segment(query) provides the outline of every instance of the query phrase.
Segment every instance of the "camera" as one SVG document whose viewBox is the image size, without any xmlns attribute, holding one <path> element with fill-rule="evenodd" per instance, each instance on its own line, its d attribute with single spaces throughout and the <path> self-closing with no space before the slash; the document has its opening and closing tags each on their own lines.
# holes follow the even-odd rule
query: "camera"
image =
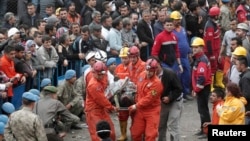
<svg viewBox="0 0 250 141">
<path fill-rule="evenodd" d="M 22 40 L 23 41 L 27 40 L 26 39 L 26 34 L 24 32 L 20 32 L 20 37 Z"/>
</svg>

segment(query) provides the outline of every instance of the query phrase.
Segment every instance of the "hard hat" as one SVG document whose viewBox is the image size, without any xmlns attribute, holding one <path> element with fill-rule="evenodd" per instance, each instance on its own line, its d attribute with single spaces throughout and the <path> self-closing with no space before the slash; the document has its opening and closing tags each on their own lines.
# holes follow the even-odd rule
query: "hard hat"
<svg viewBox="0 0 250 141">
<path fill-rule="evenodd" d="M 106 62 L 107 60 L 107 53 L 102 50 L 97 50 L 95 54 L 95 55 L 96 60 L 103 61 L 101 62 Z"/>
<path fill-rule="evenodd" d="M 19 32 L 20 32 L 17 28 L 13 27 L 12 28 L 8 30 L 8 38 Z"/>
<path fill-rule="evenodd" d="M 33 93 L 35 95 L 40 96 L 40 91 L 37 89 L 30 89 L 29 92 Z"/>
<path fill-rule="evenodd" d="M 8 121 L 8 116 L 3 114 L 1 114 L 0 117 L 0 122 L 3 122 L 5 125 Z"/>
<path fill-rule="evenodd" d="M 170 17 L 171 18 L 175 20 L 179 20 L 182 19 L 182 14 L 181 16 L 180 12 L 176 11 L 172 11 L 174 12 L 171 12 Z"/>
<path fill-rule="evenodd" d="M 57 93 L 58 89 L 54 86 L 46 86 L 43 90 L 53 93 Z"/>
<path fill-rule="evenodd" d="M 221 1 L 226 3 L 231 1 L 229 0 L 221 0 Z"/>
<path fill-rule="evenodd" d="M 249 26 L 245 23 L 240 23 L 237 25 L 237 29 L 242 29 L 248 31 L 249 30 Z"/>
<path fill-rule="evenodd" d="M 15 108 L 13 104 L 9 102 L 5 102 L 2 106 L 2 110 L 5 112 L 9 114 L 13 113 L 15 110 Z"/>
<path fill-rule="evenodd" d="M 192 43 L 191 41 L 191 46 L 195 47 L 196 46 L 204 46 L 205 44 L 203 39 L 199 37 L 194 37 Z"/>
<path fill-rule="evenodd" d="M 215 7 L 210 8 L 209 12 L 209 16 L 218 16 L 220 14 L 220 10 L 217 6 L 213 6 Z"/>
<path fill-rule="evenodd" d="M 131 56 L 138 56 L 140 51 L 138 50 L 140 49 L 136 46 L 132 46 L 129 50 L 128 55 Z"/>
<path fill-rule="evenodd" d="M 93 66 L 93 71 L 99 74 L 105 74 L 106 73 L 105 69 L 106 71 L 106 67 L 104 63 L 100 61 L 97 61 Z"/>
<path fill-rule="evenodd" d="M 151 58 L 147 60 L 146 63 L 146 70 L 149 70 L 154 71 L 158 68 L 158 64 L 157 60 Z"/>
<path fill-rule="evenodd" d="M 36 102 L 38 100 L 38 96 L 37 96 L 30 92 L 24 92 L 22 96 L 22 98 L 30 101 Z"/>
<path fill-rule="evenodd" d="M 127 57 L 128 55 L 129 48 L 127 47 L 123 47 L 120 51 L 119 57 Z"/>
<path fill-rule="evenodd" d="M 76 71 L 71 69 L 69 70 L 67 70 L 65 74 L 65 79 L 67 80 L 72 78 L 76 76 Z"/>
<path fill-rule="evenodd" d="M 238 56 L 247 56 L 247 51 L 244 47 L 240 46 L 236 48 L 232 54 Z"/>
<path fill-rule="evenodd" d="M 93 57 L 95 57 L 96 52 L 95 51 L 91 51 L 89 52 L 88 52 L 85 58 L 85 59 L 88 63 L 89 59 L 91 59 Z"/>
</svg>

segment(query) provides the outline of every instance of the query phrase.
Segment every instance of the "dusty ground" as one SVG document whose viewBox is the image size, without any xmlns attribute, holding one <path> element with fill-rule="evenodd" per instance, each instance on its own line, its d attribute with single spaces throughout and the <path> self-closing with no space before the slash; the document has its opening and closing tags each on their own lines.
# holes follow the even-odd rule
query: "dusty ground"
<svg viewBox="0 0 250 141">
<path fill-rule="evenodd" d="M 188 101 L 185 103 L 183 103 L 183 111 L 181 117 L 181 131 L 180 129 L 181 135 L 181 140 L 179 141 L 205 141 L 208 139 L 203 139 L 203 140 L 196 138 L 198 137 L 194 135 L 198 130 L 199 129 L 200 121 L 197 109 L 196 100 L 192 100 L 194 101 Z M 88 128 L 85 128 L 81 130 L 73 130 L 65 137 L 65 141 L 91 141 L 91 139 L 89 137 Z M 113 114 L 112 119 L 113 121 L 115 126 L 116 132 L 117 137 L 121 136 L 120 135 L 119 125 L 118 118 L 114 115 Z M 133 141 L 130 139 L 129 130 L 129 126 L 128 128 L 128 132 L 129 140 L 126 141 Z M 211 110 L 211 106 L 210 104 L 210 108 Z"/>
</svg>

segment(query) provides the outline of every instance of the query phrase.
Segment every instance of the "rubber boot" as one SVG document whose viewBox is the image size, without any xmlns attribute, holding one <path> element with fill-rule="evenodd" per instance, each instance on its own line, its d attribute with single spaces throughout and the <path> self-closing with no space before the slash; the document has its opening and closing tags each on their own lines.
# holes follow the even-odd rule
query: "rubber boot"
<svg viewBox="0 0 250 141">
<path fill-rule="evenodd" d="M 220 88 L 224 89 L 225 87 L 223 83 L 223 71 L 218 70 L 217 72 L 216 70 L 215 78 L 214 82 L 215 80 L 215 86 Z"/>
<path fill-rule="evenodd" d="M 120 126 L 121 136 L 116 140 L 121 141 L 126 141 L 127 139 L 127 133 L 126 135 L 127 131 L 127 121 L 120 121 Z"/>
<path fill-rule="evenodd" d="M 211 78 L 212 76 L 211 82 L 212 80 L 211 85 L 210 91 L 213 92 L 214 88 L 214 77 L 216 76 L 212 75 Z"/>
</svg>

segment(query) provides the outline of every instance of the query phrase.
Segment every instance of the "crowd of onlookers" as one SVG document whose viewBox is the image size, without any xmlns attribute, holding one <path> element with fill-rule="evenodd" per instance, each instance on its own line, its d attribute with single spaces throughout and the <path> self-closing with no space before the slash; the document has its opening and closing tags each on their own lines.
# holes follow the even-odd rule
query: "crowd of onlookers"
<svg viewBox="0 0 250 141">
<path fill-rule="evenodd" d="M 143 131 L 145 139 L 157 137 L 149 133 L 160 132 L 159 140 L 166 140 L 166 129 L 168 128 L 171 138 L 175 141 L 179 140 L 179 120 L 182 110 L 182 103 L 197 98 L 197 105 L 201 120 L 201 131 L 196 134 L 205 139 L 206 126 L 210 124 L 250 124 L 249 112 L 250 108 L 249 84 L 250 44 L 249 24 L 250 18 L 250 0 L 235 1 L 231 0 L 199 0 L 195 1 L 187 0 L 59 0 L 17 0 L 17 15 L 1 7 L 6 7 L 7 1 L 0 2 L 0 16 L 1 21 L 0 36 L 0 89 L 2 113 L 0 117 L 0 129 L 6 125 L 7 132 L 6 137 L 10 138 L 13 134 L 11 131 L 17 131 L 24 126 L 16 124 L 15 120 L 7 122 L 4 115 L 11 116 L 14 111 L 19 110 L 13 115 L 19 115 L 20 119 L 26 114 L 30 116 L 39 129 L 45 127 L 38 132 L 42 141 L 45 137 L 43 131 L 47 134 L 48 140 L 61 140 L 65 135 L 65 131 L 72 129 L 81 129 L 78 124 L 84 114 L 83 106 L 87 114 L 93 105 L 90 101 L 99 100 L 99 106 L 106 101 L 87 94 L 89 90 L 99 92 L 100 88 L 92 84 L 93 79 L 107 79 L 109 83 L 103 83 L 103 87 L 120 79 L 124 79 L 126 75 L 134 83 L 139 85 L 142 80 L 137 81 L 141 72 L 146 71 L 153 71 L 163 84 L 171 85 L 173 87 L 163 86 L 164 90 L 161 99 L 161 108 L 167 111 L 159 111 L 159 130 Z M 22 98 L 22 110 L 31 108 L 42 120 L 26 111 L 20 111 L 16 105 L 12 105 L 14 94 L 14 89 L 21 85 L 25 86 Z M 119 140 L 126 140 L 128 112 L 119 113 L 121 133 Z M 104 122 L 98 124 L 104 124 L 97 133 L 110 133 L 113 127 L 109 120 L 110 127 Z M 97 139 L 95 129 L 100 127 L 94 127 L 90 120 L 85 122 L 90 126 L 89 131 L 93 140 Z M 213 112 L 211 118 L 208 105 L 209 97 L 213 103 Z M 107 104 L 101 108 L 111 111 L 118 109 Z M 141 112 L 136 107 L 138 98 L 135 104 L 127 110 Z M 59 121 L 58 125 L 59 129 L 54 130 L 54 120 Z M 157 95 L 158 90 L 152 88 L 151 95 Z M 131 138 L 137 137 L 133 133 L 139 132 L 135 126 Z M 96 121 L 102 115 L 98 115 L 91 120 Z M 107 73 L 107 78 L 98 77 Z M 23 131 L 17 137 L 27 134 Z M 173 73 L 164 70 L 166 68 L 170 69 Z M 97 60 L 104 64 L 96 64 Z M 150 82 L 146 87 L 151 88 Z M 12 130 L 13 125 L 18 127 Z M 168 126 L 162 125 L 169 122 Z M 2 135 L 4 130 L 0 130 Z M 48 129 L 53 128 L 52 132 Z"/>
</svg>

